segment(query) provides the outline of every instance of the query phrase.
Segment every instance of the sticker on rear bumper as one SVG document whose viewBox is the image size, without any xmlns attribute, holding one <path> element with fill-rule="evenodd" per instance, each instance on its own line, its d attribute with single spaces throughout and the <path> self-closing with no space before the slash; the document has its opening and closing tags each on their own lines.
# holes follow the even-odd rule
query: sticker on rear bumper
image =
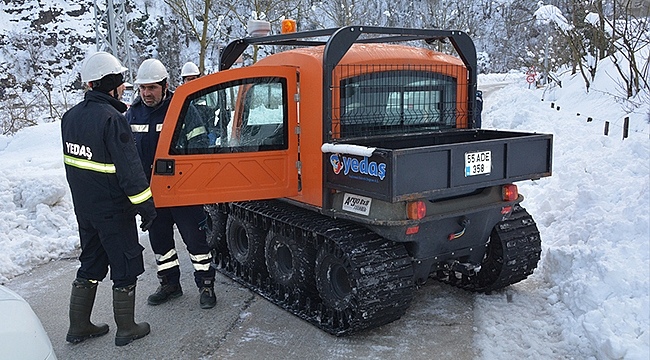
<svg viewBox="0 0 650 360">
<path fill-rule="evenodd" d="M 346 193 L 343 199 L 342 209 L 346 211 L 368 216 L 369 215 L 372 199 L 367 197 Z"/>
</svg>

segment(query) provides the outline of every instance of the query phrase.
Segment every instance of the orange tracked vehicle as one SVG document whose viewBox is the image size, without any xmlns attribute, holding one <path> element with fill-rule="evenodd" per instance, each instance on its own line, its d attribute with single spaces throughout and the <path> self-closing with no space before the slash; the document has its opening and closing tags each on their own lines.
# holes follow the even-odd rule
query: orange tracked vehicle
<svg viewBox="0 0 650 360">
<path fill-rule="evenodd" d="M 156 206 L 208 204 L 210 242 L 214 250 L 216 268 L 276 304 L 332 334 L 341 335 L 386 324 L 399 318 L 409 308 L 415 289 L 431 277 L 472 291 L 488 292 L 521 281 L 534 271 L 541 254 L 541 240 L 533 218 L 519 205 L 523 200 L 514 182 L 551 176 L 552 135 L 482 129 L 476 102 L 476 52 L 470 37 L 459 31 L 350 26 L 341 28 L 245 38 L 231 42 L 223 51 L 219 71 L 178 87 L 167 114 L 156 153 L 152 185 Z M 211 140 L 207 147 L 188 148 L 183 124 L 195 121 L 199 113 Z M 248 67 L 230 68 L 249 46 L 272 46 L 277 52 Z M 436 41 L 450 42 L 458 56 L 447 55 L 425 48 Z"/>
</svg>

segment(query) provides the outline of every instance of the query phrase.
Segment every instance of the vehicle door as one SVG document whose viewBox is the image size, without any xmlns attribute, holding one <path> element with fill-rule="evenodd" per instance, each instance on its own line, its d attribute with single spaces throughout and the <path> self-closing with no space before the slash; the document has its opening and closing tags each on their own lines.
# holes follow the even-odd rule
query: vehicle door
<svg viewBox="0 0 650 360">
<path fill-rule="evenodd" d="M 294 196 L 298 194 L 297 68 L 288 66 L 252 66 L 245 68 L 227 70 L 202 77 L 180 86 L 174 94 L 162 128 L 155 158 L 151 186 L 157 207 L 193 205 L 224 202 L 268 199 Z"/>
</svg>

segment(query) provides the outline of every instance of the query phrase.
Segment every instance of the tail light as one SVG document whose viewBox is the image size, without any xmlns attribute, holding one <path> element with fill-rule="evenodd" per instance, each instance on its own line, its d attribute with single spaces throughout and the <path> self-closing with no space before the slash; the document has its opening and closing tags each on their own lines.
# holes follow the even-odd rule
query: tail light
<svg viewBox="0 0 650 360">
<path fill-rule="evenodd" d="M 412 220 L 419 220 L 425 217 L 426 215 L 426 204 L 422 201 L 416 201 L 412 202 L 407 203 L 407 217 Z"/>
<path fill-rule="evenodd" d="M 507 184 L 502 187 L 502 197 L 504 201 L 515 201 L 518 197 L 518 189 L 516 185 L 512 184 Z"/>
</svg>

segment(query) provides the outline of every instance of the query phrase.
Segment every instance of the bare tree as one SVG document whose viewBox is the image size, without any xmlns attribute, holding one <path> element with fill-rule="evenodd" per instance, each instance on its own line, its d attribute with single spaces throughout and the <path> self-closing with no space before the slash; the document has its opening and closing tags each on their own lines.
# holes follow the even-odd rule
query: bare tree
<svg viewBox="0 0 650 360">
<path fill-rule="evenodd" d="M 514 0 L 509 3 L 496 3 L 491 5 L 490 18 L 484 20 L 494 28 L 485 29 L 484 35 L 482 35 L 482 42 L 490 44 L 492 52 L 495 56 L 491 56 L 492 62 L 492 71 L 506 71 L 529 65 L 523 56 L 526 52 L 526 42 L 529 36 L 529 30 L 534 20 L 532 15 L 535 9 L 528 0 Z"/>
<path fill-rule="evenodd" d="M 633 97 L 643 89 L 650 89 L 648 78 L 650 63 L 650 59 L 637 57 L 638 51 L 650 44 L 650 11 L 647 7 L 636 7 L 637 2 L 626 0 L 619 2 L 613 1 L 613 13 L 611 17 L 605 17 L 605 14 L 600 14 L 607 24 L 607 28 L 612 30 L 608 34 L 610 43 L 617 51 L 612 58 L 622 80 L 625 93 L 628 99 Z M 639 12 L 643 16 L 638 16 Z"/>
<path fill-rule="evenodd" d="M 313 5 L 318 9 L 318 10 L 326 19 L 321 20 L 321 22 L 330 23 L 335 27 L 339 27 L 359 24 L 362 20 L 362 13 L 361 9 L 366 2 L 363 0 L 345 0 L 333 1 L 321 1 Z"/>
<path fill-rule="evenodd" d="M 172 87 L 178 86 L 180 82 L 180 70 L 185 59 L 181 59 L 181 55 L 183 46 L 183 41 L 186 37 L 183 31 L 183 27 L 179 18 L 175 18 L 167 19 L 159 18 L 156 30 L 156 38 L 157 42 L 156 46 L 158 58 L 163 59 L 168 71 L 170 74 L 169 81 Z"/>
<path fill-rule="evenodd" d="M 59 41 L 53 34 L 29 31 L 22 33 L 15 32 L 4 35 L 0 39 L 0 53 L 6 62 L 0 64 L 0 85 L 2 89 L 0 93 L 0 125 L 3 134 L 13 133 L 22 128 L 34 125 L 43 121 L 48 122 L 60 119 L 62 115 L 70 106 L 68 99 L 75 93 L 70 91 L 74 86 L 77 76 L 76 72 L 71 72 L 71 64 L 75 61 L 79 62 L 82 55 L 78 47 L 72 45 L 56 47 Z"/>
<path fill-rule="evenodd" d="M 415 1 L 405 0 L 396 0 L 392 1 L 378 0 L 326 0 L 324 1 L 316 1 L 311 8 L 312 18 L 318 18 L 318 28 L 331 27 L 338 27 L 354 25 L 382 26 L 399 27 L 407 27 L 415 16 L 411 15 Z"/>
<path fill-rule="evenodd" d="M 190 36 L 198 41 L 199 45 L 199 68 L 202 74 L 205 72 L 205 61 L 209 46 L 221 35 L 221 24 L 224 17 L 227 16 L 228 7 L 221 7 L 222 2 L 211 0 L 164 0 L 164 1 L 186 26 Z"/>
<path fill-rule="evenodd" d="M 28 95 L 13 88 L 7 91 L 5 99 L 0 104 L 3 104 L 0 108 L 0 122 L 1 134 L 4 135 L 13 134 L 19 130 L 26 127 L 27 127 L 39 124 L 36 120 L 39 108 L 36 103 L 35 99 L 28 99 Z"/>
</svg>

